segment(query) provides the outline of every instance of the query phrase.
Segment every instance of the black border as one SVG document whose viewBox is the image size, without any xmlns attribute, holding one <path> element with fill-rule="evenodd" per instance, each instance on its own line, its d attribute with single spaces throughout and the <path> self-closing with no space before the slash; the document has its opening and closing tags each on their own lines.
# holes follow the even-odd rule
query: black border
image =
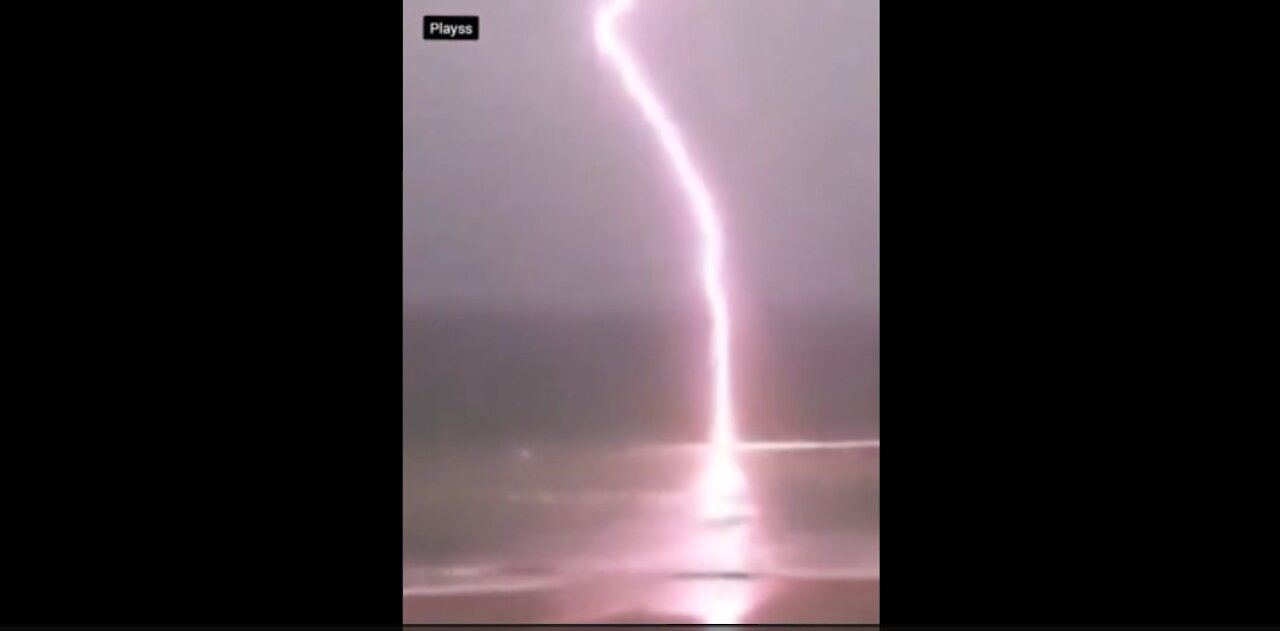
<svg viewBox="0 0 1280 631">
<path fill-rule="evenodd" d="M 1202 128 L 1229 119 L 1220 82 L 1250 83 L 1258 72 L 1220 34 L 1240 42 L 1241 15 L 1149 11 L 1142 7 L 1033 7 L 1003 4 L 934 6 L 922 13 L 893 3 L 884 10 L 884 156 L 882 357 L 882 620 L 886 627 L 913 624 L 1183 624 L 1276 623 L 1273 570 L 1280 565 L 1279 522 L 1270 505 L 1276 483 L 1271 393 L 1252 359 L 1275 320 L 1251 298 L 1267 282 L 1255 255 L 1270 248 L 1217 212 L 1248 168 L 1234 161 L 1224 136 Z"/>
<path fill-rule="evenodd" d="M 43 385 L 16 388 L 31 400 L 13 406 L 0 457 L 6 487 L 1 619 L 15 623 L 400 625 L 400 536 L 401 68 L 402 12 L 395 2 L 339 7 L 286 4 L 115 6 L 16 18 L 36 38 L 26 65 L 39 83 L 14 89 L 14 99 L 42 103 L 42 118 L 20 122 L 37 140 L 24 161 L 42 171 L 27 203 L 36 226 L 19 231 L 34 248 L 20 255 L 28 268 L 41 267 L 40 298 L 10 297 L 41 315 L 25 335 L 35 346 L 23 370 Z"/>
</svg>

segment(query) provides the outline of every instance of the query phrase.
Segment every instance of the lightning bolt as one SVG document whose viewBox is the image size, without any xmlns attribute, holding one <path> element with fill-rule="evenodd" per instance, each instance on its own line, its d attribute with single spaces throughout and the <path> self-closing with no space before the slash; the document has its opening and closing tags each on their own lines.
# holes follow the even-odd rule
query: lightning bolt
<svg viewBox="0 0 1280 631">
<path fill-rule="evenodd" d="M 654 134 L 687 198 L 700 242 L 700 267 L 702 287 L 710 318 L 711 410 L 710 453 L 699 487 L 701 516 L 705 524 L 726 527 L 712 533 L 703 542 L 703 555 L 720 570 L 744 571 L 747 557 L 747 531 L 744 522 L 752 514 L 746 476 L 736 457 L 738 440 L 732 401 L 730 347 L 730 317 L 724 277 L 725 246 L 721 220 L 709 189 L 692 160 L 677 126 L 645 78 L 633 56 L 616 35 L 614 28 L 617 18 L 633 7 L 632 0 L 609 0 L 598 9 L 595 18 L 595 39 L 600 52 L 612 64 L 628 96 L 635 102 Z M 707 622 L 732 623 L 737 620 L 746 604 L 732 593 L 712 598 Z"/>
<path fill-rule="evenodd" d="M 654 91 L 645 79 L 634 58 L 616 35 L 613 26 L 620 15 L 632 8 L 633 0 L 612 0 L 597 10 L 594 34 L 600 51 L 613 65 L 628 95 L 633 99 L 654 132 L 687 197 L 700 239 L 700 261 L 702 286 L 711 322 L 711 341 L 710 346 L 712 393 L 711 428 L 711 457 L 704 485 L 706 518 L 716 520 L 734 517 L 731 513 L 740 510 L 746 483 L 745 477 L 734 456 L 737 440 L 731 394 L 730 323 L 727 293 L 724 280 L 724 239 L 721 221 L 708 188 L 689 155 L 679 130 Z"/>
</svg>

